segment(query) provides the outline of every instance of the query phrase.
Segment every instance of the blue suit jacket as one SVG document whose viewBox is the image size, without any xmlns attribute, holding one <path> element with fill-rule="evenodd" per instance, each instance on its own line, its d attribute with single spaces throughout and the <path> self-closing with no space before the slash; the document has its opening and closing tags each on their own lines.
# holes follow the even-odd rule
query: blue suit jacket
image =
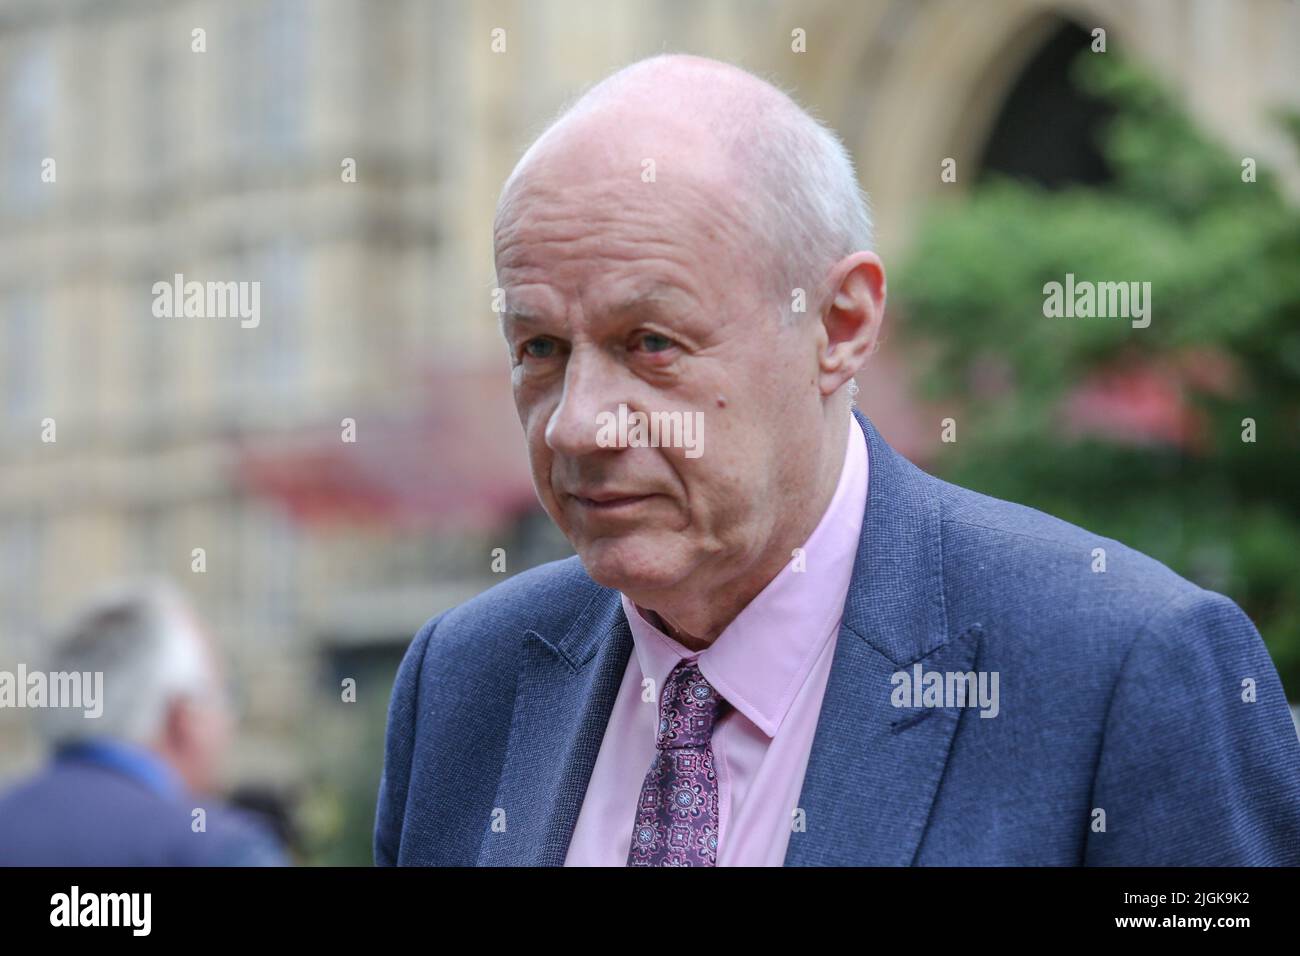
<svg viewBox="0 0 1300 956">
<path fill-rule="evenodd" d="M 278 866 L 287 863 L 275 839 L 255 821 L 215 801 L 192 796 L 162 768 L 152 768 L 114 754 L 107 755 L 85 749 L 60 755 L 35 775 L 0 794 L 0 866 Z M 198 806 L 206 810 L 206 831 L 193 833 L 191 811 Z"/>
<path fill-rule="evenodd" d="M 1233 601 L 1189 583 L 1150 557 L 1034 510 L 965 490 L 925 474 L 890 448 L 865 418 L 854 412 L 867 437 L 872 471 L 863 531 L 801 795 L 807 830 L 791 834 L 786 865 L 1165 865 L 1300 864 L 1300 744 L 1275 668 L 1255 628 Z M 611 709 L 633 644 L 617 592 L 593 583 L 576 557 L 524 572 L 426 623 L 404 657 L 391 701 L 373 850 L 379 864 L 562 865 Z M 972 707 L 896 709 L 890 676 L 917 663 L 939 672 L 997 671 L 1001 713 L 989 720 Z M 1093 573 L 1093 548 L 1106 549 L 1106 572 Z M 1242 687 L 1254 680 L 1254 703 Z"/>
</svg>

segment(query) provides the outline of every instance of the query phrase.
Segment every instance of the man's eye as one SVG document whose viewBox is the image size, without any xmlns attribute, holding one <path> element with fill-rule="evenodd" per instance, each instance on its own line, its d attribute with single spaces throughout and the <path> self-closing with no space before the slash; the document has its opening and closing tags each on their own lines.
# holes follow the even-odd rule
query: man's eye
<svg viewBox="0 0 1300 956">
<path fill-rule="evenodd" d="M 642 350 L 650 353 L 661 352 L 671 348 L 674 344 L 673 340 L 663 335 L 655 333 L 645 333 L 636 340 Z"/>
<path fill-rule="evenodd" d="M 535 338 L 528 341 L 524 344 L 523 349 L 526 355 L 533 358 L 543 359 L 551 357 L 554 353 L 555 343 L 552 339 L 539 338 Z"/>
</svg>

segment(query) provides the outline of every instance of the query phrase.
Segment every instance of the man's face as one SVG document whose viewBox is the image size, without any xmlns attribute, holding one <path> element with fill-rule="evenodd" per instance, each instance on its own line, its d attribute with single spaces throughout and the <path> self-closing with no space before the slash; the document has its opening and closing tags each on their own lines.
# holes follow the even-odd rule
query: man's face
<svg viewBox="0 0 1300 956">
<path fill-rule="evenodd" d="M 496 235 L 497 271 L 507 301 L 503 329 L 511 354 L 514 397 L 527 439 L 533 477 L 544 507 L 569 539 L 595 581 L 633 594 L 727 578 L 755 562 L 795 509 L 784 496 L 801 488 L 801 461 L 823 419 L 816 383 L 816 343 L 808 322 L 785 329 L 755 242 L 744 226 L 735 178 L 707 144 L 685 129 L 638 148 L 631 130 L 623 137 L 584 140 L 580 135 L 534 159 L 514 186 Z M 684 447 L 601 447 L 601 413 L 617 414 L 621 403 L 632 412 L 702 414 L 702 452 L 693 458 Z M 657 156 L 656 182 L 643 182 L 641 156 Z M 665 140 L 678 147 L 664 156 Z"/>
</svg>

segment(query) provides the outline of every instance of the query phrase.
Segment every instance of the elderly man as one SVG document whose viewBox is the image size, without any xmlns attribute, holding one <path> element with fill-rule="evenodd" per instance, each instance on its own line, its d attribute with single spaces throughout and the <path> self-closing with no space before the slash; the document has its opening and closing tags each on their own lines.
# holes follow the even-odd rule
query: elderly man
<svg viewBox="0 0 1300 956">
<path fill-rule="evenodd" d="M 837 138 L 776 89 L 735 67 L 693 57 L 665 56 L 637 63 L 597 85 L 534 142 L 503 187 L 495 227 L 495 251 L 515 398 L 541 503 L 575 547 L 578 557 L 530 570 L 429 621 L 406 654 L 393 695 L 374 843 L 377 863 L 519 865 L 1300 864 L 1300 747 L 1275 670 L 1253 625 L 1229 599 L 1200 589 L 1144 555 L 1028 508 L 988 498 L 929 477 L 899 456 L 852 406 L 853 379 L 878 344 L 887 286 L 851 161 Z"/>
<path fill-rule="evenodd" d="M 190 607 L 173 588 L 158 583 L 118 586 L 89 601 L 55 643 L 51 661 L 55 674 L 102 674 L 102 713 L 90 715 L 78 709 L 54 708 L 41 711 L 41 728 L 54 751 L 49 766 L 0 795 L 0 866 L 209 866 L 282 865 L 286 862 L 277 841 L 256 821 L 221 804 L 210 795 L 232 727 L 216 662 Z"/>
</svg>

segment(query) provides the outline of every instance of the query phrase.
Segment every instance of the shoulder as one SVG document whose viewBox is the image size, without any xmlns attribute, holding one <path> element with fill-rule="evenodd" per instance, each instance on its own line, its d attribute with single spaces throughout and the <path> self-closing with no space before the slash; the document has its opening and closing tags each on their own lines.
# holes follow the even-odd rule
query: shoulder
<svg viewBox="0 0 1300 956">
<path fill-rule="evenodd" d="M 1244 615 L 1229 599 L 1199 587 L 1154 558 L 1116 540 L 1029 507 L 987 496 L 932 478 L 940 504 L 945 592 L 951 625 L 996 623 L 1002 639 L 1066 649 L 1062 635 L 1079 635 L 1074 652 L 1096 651 L 1112 660 L 1125 652 L 1140 633 L 1168 633 L 1185 643 L 1229 617 L 1250 627 Z"/>
<path fill-rule="evenodd" d="M 576 617 L 590 600 L 600 594 L 614 593 L 592 581 L 577 556 L 537 566 L 508 578 L 440 616 L 439 631 L 445 634 L 488 626 L 497 626 L 506 621 L 517 627 L 550 633 L 559 625 Z"/>
<path fill-rule="evenodd" d="M 374 846 L 375 860 L 382 865 L 419 857 L 421 849 L 408 850 L 404 833 L 412 807 L 446 822 L 466 818 L 480 802 L 491 800 L 510 732 L 518 679 L 529 634 L 558 649 L 564 637 L 590 623 L 589 610 L 610 608 L 617 592 L 596 585 L 576 557 L 543 565 L 504 580 L 470 600 L 429 619 L 412 641 L 397 672 L 389 707 L 384 766 L 377 807 Z M 473 860 L 477 845 L 472 823 L 465 819 L 463 832 L 447 829 L 443 834 L 439 859 Z M 457 767 L 457 774 L 446 775 L 447 766 Z M 425 837 L 414 838 L 416 848 Z"/>
<path fill-rule="evenodd" d="M 945 607 L 950 632 L 978 625 L 1003 656 L 1037 665 L 1056 660 L 1063 667 L 1093 670 L 1102 684 L 1112 681 L 1140 639 L 1145 650 L 1129 662 L 1139 667 L 1146 653 L 1161 650 L 1183 659 L 1193 654 L 1222 653 L 1229 644 L 1236 654 L 1255 655 L 1263 646 L 1248 617 L 1228 598 L 1200 587 L 1147 554 L 1114 539 L 1039 511 L 933 479 L 940 501 Z"/>
<path fill-rule="evenodd" d="M 1043 692 L 1032 691 L 1055 714 L 1108 714 L 1112 748 L 1162 733 L 1177 741 L 1192 733 L 1226 738 L 1252 728 L 1255 739 L 1294 749 L 1294 733 L 1281 684 L 1264 643 L 1248 615 L 1231 599 L 1185 579 L 1159 561 L 1120 542 L 1038 511 L 932 479 L 941 503 L 945 606 L 950 634 L 978 625 L 984 637 L 988 666 L 1013 674 L 1031 674 Z M 1239 707 L 1244 695 L 1271 702 L 1254 710 Z"/>
<path fill-rule="evenodd" d="M 599 585 L 591 579 L 576 556 L 538 566 L 507 578 L 473 598 L 428 620 L 408 647 L 398 680 L 424 677 L 455 680 L 491 676 L 493 680 L 515 677 L 513 666 L 526 632 L 534 632 L 550 642 L 562 637 L 592 602 L 600 598 L 612 600 L 617 593 Z"/>
<path fill-rule="evenodd" d="M 249 817 L 213 799 L 182 794 L 163 796 L 112 770 L 73 761 L 56 761 L 0 796 L 0 858 L 29 865 L 158 866 L 221 865 L 276 865 L 285 862 L 277 840 Z"/>
</svg>

